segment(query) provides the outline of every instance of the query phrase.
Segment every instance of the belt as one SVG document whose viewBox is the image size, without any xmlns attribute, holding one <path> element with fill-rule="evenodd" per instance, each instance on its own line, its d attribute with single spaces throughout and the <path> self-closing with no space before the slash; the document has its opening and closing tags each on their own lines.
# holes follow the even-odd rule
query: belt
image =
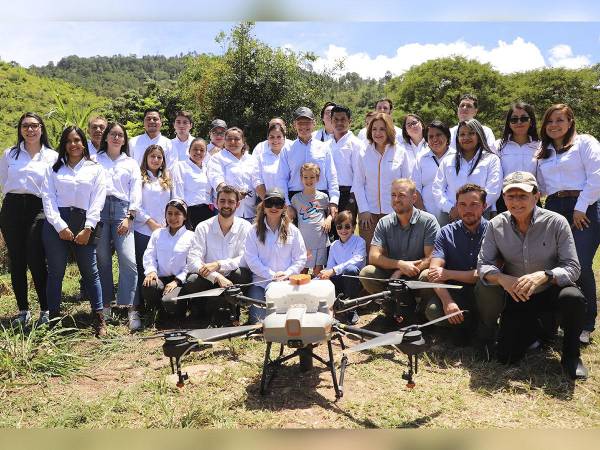
<svg viewBox="0 0 600 450">
<path fill-rule="evenodd" d="M 352 188 L 352 186 L 339 186 L 339 191 L 342 192 L 350 192 Z"/>
<path fill-rule="evenodd" d="M 579 190 L 561 190 L 563 191 L 558 191 L 550 195 L 549 197 L 563 198 L 566 197 L 578 197 L 581 191 Z"/>
</svg>

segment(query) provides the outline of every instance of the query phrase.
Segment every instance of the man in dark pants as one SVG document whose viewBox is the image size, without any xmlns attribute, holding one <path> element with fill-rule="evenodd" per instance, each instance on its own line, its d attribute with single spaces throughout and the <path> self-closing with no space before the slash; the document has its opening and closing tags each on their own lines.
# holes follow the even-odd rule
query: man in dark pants
<svg viewBox="0 0 600 450">
<path fill-rule="evenodd" d="M 498 360 L 503 363 L 516 363 L 542 331 L 539 324 L 549 313 L 560 312 L 564 334 L 561 363 L 566 373 L 572 379 L 587 378 L 587 370 L 580 357 L 580 345 L 579 338 L 583 325 L 586 302 L 582 292 L 574 285 L 581 273 L 572 233 L 568 222 L 563 216 L 536 206 L 540 196 L 536 179 L 529 172 L 515 172 L 508 175 L 503 181 L 503 196 L 508 210 L 492 219 L 484 238 L 478 260 L 478 272 L 483 283 L 499 285 L 505 290 L 506 306 L 501 318 L 497 354 Z M 497 267 L 498 258 L 505 262 L 502 268 Z"/>
</svg>

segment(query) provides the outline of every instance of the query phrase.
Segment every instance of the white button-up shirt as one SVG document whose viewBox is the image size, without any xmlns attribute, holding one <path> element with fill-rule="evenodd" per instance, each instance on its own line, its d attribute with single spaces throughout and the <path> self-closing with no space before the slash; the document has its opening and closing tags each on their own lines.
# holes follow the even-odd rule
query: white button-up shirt
<svg viewBox="0 0 600 450">
<path fill-rule="evenodd" d="M 208 179 L 211 186 L 216 192 L 218 186 L 222 183 L 232 186 L 241 191 L 248 191 L 253 194 L 244 197 L 236 211 L 236 216 L 250 219 L 255 217 L 256 194 L 255 189 L 260 183 L 258 175 L 258 167 L 256 159 L 247 152 L 243 153 L 240 160 L 228 150 L 224 149 L 213 156 L 212 155 L 208 163 Z"/>
<path fill-rule="evenodd" d="M 504 176 L 516 171 L 523 171 L 528 172 L 536 176 L 537 164 L 536 154 L 538 150 L 540 143 L 539 141 L 532 141 L 531 137 L 528 143 L 521 145 L 511 140 L 507 141 L 504 147 L 500 150 L 500 144 L 501 140 L 497 140 L 495 144 L 495 148 L 498 149 L 498 154 L 500 158 Z"/>
<path fill-rule="evenodd" d="M 174 151 L 171 144 L 171 140 L 159 133 L 153 140 L 146 133 L 134 137 L 129 140 L 129 145 L 130 153 L 135 160 L 137 161 L 138 165 L 141 165 L 144 153 L 150 145 L 160 145 L 164 151 L 167 168 L 171 168 L 174 162 L 177 160 L 177 156 Z"/>
<path fill-rule="evenodd" d="M 173 152 L 176 157 L 178 161 L 184 161 L 190 158 L 188 153 L 190 145 L 194 137 L 190 134 L 186 141 L 181 141 L 178 136 L 172 139 L 171 140 L 171 145 Z"/>
<path fill-rule="evenodd" d="M 388 214 L 393 212 L 391 204 L 391 187 L 392 181 L 398 178 L 406 178 L 410 176 L 407 158 L 403 148 L 397 145 L 387 145 L 383 155 L 376 150 L 374 144 L 369 144 L 361 153 L 355 174 L 352 190 L 355 196 L 359 212 L 368 212 L 376 214 Z"/>
<path fill-rule="evenodd" d="M 168 228 L 161 228 L 154 231 L 151 236 L 143 256 L 144 274 L 147 276 L 154 271 L 159 277 L 174 276 L 182 282 L 185 282 L 187 275 L 187 259 L 189 250 L 195 234 L 183 226 L 172 236 Z"/>
<path fill-rule="evenodd" d="M 496 150 L 496 146 L 495 144 L 496 140 L 494 136 L 493 132 L 488 126 L 482 125 L 483 130 L 489 147 L 494 153 Z M 456 136 L 458 125 L 456 125 L 450 129 L 451 135 L 450 143 L 450 147 L 456 148 Z"/>
<path fill-rule="evenodd" d="M 95 227 L 100 220 L 100 214 L 105 203 L 106 193 L 105 173 L 102 166 L 91 160 L 83 159 L 73 168 L 66 164 L 62 165 L 56 173 L 48 166 L 42 190 L 42 197 L 44 212 L 49 223 L 59 232 L 67 228 L 67 224 L 60 216 L 59 207 L 76 207 L 86 211 L 86 217 L 85 226 Z"/>
<path fill-rule="evenodd" d="M 12 148 L 6 149 L 0 160 L 0 183 L 4 196 L 8 193 L 27 194 L 34 195 L 38 197 L 42 197 L 42 188 L 48 167 L 52 166 L 56 161 L 58 157 L 58 152 L 43 146 L 39 152 L 31 158 L 25 148 L 24 143 L 21 143 L 19 153 L 17 158 L 17 148 Z"/>
<path fill-rule="evenodd" d="M 484 152 L 479 162 L 470 175 L 468 175 L 477 160 L 479 153 L 476 153 L 470 161 L 466 161 L 462 156 L 456 152 L 445 158 L 440 164 L 432 188 L 434 200 L 440 207 L 442 211 L 448 213 L 456 202 L 456 193 L 460 187 L 467 183 L 474 183 L 484 188 L 487 193 L 486 203 L 490 209 L 495 210 L 495 204 L 501 193 L 501 189 L 503 177 L 502 169 L 499 157 L 492 153 Z M 456 172 L 455 163 L 456 157 L 460 157 L 460 169 L 458 175 Z"/>
<path fill-rule="evenodd" d="M 550 157 L 538 160 L 538 181 L 541 192 L 548 195 L 564 190 L 581 190 L 574 209 L 585 213 L 589 205 L 599 200 L 600 196 L 600 142 L 590 135 L 576 135 L 572 146 L 569 150 L 557 155 L 553 145 L 549 145 Z"/>
<path fill-rule="evenodd" d="M 173 196 L 171 189 L 164 190 L 158 179 L 149 171 L 147 172 L 150 182 L 142 183 L 142 200 L 140 208 L 135 217 L 134 226 L 134 230 L 147 236 L 151 236 L 152 231 L 146 223 L 149 219 L 152 219 L 164 227 L 166 225 L 165 210 L 167 204 Z"/>
<path fill-rule="evenodd" d="M 174 197 L 183 199 L 189 206 L 205 204 L 207 205 L 212 203 L 212 189 L 208 180 L 208 172 L 206 158 L 202 163 L 201 167 L 196 164 L 188 158 L 177 162 L 172 169 L 172 173 Z"/>
<path fill-rule="evenodd" d="M 91 159 L 96 160 L 98 150 L 93 143 L 91 139 L 88 139 L 87 141 L 88 145 L 88 149 L 90 156 Z"/>
<path fill-rule="evenodd" d="M 327 142 L 332 139 L 333 139 L 333 134 L 331 134 L 327 133 L 325 129 L 321 127 L 321 129 L 314 131 L 313 130 L 312 137 L 314 139 L 323 142 Z"/>
<path fill-rule="evenodd" d="M 421 193 L 424 205 L 426 211 L 434 215 L 439 221 L 439 216 L 441 212 L 441 206 L 434 197 L 432 190 L 433 182 L 436 176 L 440 163 L 450 155 L 457 151 L 452 148 L 448 148 L 438 161 L 437 157 L 427 146 L 425 151 L 421 152 L 418 156 L 413 175 L 413 179 L 416 185 L 417 190 Z"/>
<path fill-rule="evenodd" d="M 252 225 L 247 221 L 239 217 L 234 217 L 234 221 L 232 226 L 228 232 L 224 235 L 219 224 L 218 215 L 202 222 L 196 227 L 195 234 L 189 254 L 188 259 L 188 273 L 197 273 L 204 264 L 218 261 L 220 265 L 219 271 L 212 272 L 205 278 L 214 283 L 218 274 L 219 273 L 226 276 L 240 267 L 247 267 L 243 255 L 244 244 L 248 235 L 252 229 Z"/>
<path fill-rule="evenodd" d="M 264 140 L 264 141 L 258 143 L 255 147 L 252 152 L 252 155 L 257 158 L 266 150 L 270 147 L 269 146 L 268 140 Z M 285 140 L 284 147 L 289 147 L 294 142 L 286 137 Z"/>
<path fill-rule="evenodd" d="M 361 269 L 365 266 L 366 254 L 366 245 L 365 241 L 362 237 L 355 235 L 351 235 L 349 239 L 344 243 L 340 240 L 334 241 L 329 250 L 329 254 L 326 268 L 334 270 L 336 275 L 344 274 L 343 273 L 346 267 L 353 265 L 360 269 Z"/>
<path fill-rule="evenodd" d="M 136 211 L 139 209 L 141 202 L 142 185 L 140 168 L 134 159 L 122 153 L 113 161 L 105 151 L 97 154 L 96 160 L 102 166 L 105 171 L 106 187 L 107 187 L 106 196 L 111 195 L 129 203 L 129 211 Z"/>
<path fill-rule="evenodd" d="M 265 149 L 260 152 L 258 156 L 256 156 L 258 169 L 258 176 L 261 184 L 264 184 L 267 191 L 276 187 L 278 188 L 277 179 L 280 155 L 274 153 L 268 145 Z"/>
<path fill-rule="evenodd" d="M 417 159 L 419 155 L 427 145 L 423 138 L 416 146 L 409 138 L 408 144 L 402 137 L 401 144 L 405 151 L 407 158 L 410 177 L 411 179 L 416 163 Z"/>
<path fill-rule="evenodd" d="M 359 139 L 349 130 L 338 142 L 333 137 L 328 141 L 336 170 L 338 179 L 339 186 L 352 186 L 355 171 L 361 151 L 364 147 L 364 143 Z"/>
<path fill-rule="evenodd" d="M 286 242 L 282 244 L 279 234 L 279 229 L 272 232 L 265 220 L 266 231 L 264 244 L 259 241 L 256 231 L 256 226 L 255 224 L 249 232 L 244 247 L 244 258 L 249 268 L 253 273 L 253 281 L 266 280 L 260 285 L 265 288 L 270 281 L 274 277 L 276 272 L 282 271 L 287 275 L 298 274 L 302 271 L 305 265 L 307 257 L 305 245 L 302 237 L 297 227 L 290 223 L 288 226 L 288 237 Z"/>
<path fill-rule="evenodd" d="M 303 191 L 303 186 L 300 174 L 300 169 L 304 163 L 316 163 L 320 168 L 320 177 L 315 189 L 322 191 L 327 191 L 331 203 L 338 204 L 339 200 L 339 185 L 335 166 L 331 152 L 327 144 L 315 139 L 310 139 L 306 144 L 297 138 L 289 148 L 283 148 L 280 154 L 280 159 L 277 180 L 278 187 L 284 191 L 286 202 L 289 206 L 288 191 Z"/>
</svg>

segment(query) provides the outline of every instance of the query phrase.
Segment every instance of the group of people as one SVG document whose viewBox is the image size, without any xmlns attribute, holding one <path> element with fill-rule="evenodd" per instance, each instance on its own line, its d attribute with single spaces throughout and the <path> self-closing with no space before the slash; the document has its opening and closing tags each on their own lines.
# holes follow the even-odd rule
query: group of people
<svg viewBox="0 0 600 450">
<path fill-rule="evenodd" d="M 362 289 L 373 294 L 386 286 L 380 281 L 342 277 L 345 273 L 383 279 L 400 277 L 461 284 L 462 290 L 423 290 L 416 292 L 416 308 L 431 318 L 468 308 L 469 313 L 450 318 L 458 343 L 476 336 L 488 355 L 494 348 L 500 361 L 516 362 L 528 347 L 553 335 L 557 327 L 552 308 L 560 308 L 565 335 L 563 357 L 567 372 L 574 377 L 583 373 L 578 344 L 588 343 L 596 319 L 596 296 L 592 260 L 599 244 L 600 146 L 593 137 L 576 133 L 574 112 L 565 104 L 554 105 L 545 112 L 539 132 L 533 107 L 521 102 L 509 106 L 501 140 L 475 118 L 479 109 L 476 95 L 464 94 L 457 105 L 458 124 L 452 128 L 437 119 L 426 125 L 416 112 L 405 115 L 399 128 L 392 123 L 392 100 L 382 98 L 365 118 L 365 127 L 356 135 L 350 130 L 353 115 L 347 107 L 328 101 L 321 110 L 322 129 L 316 130 L 315 114 L 304 106 L 292 112 L 296 140 L 288 140 L 285 121 L 277 117 L 268 122 L 266 138 L 251 153 L 242 130 L 216 118 L 211 124 L 208 140 L 192 137 L 193 116 L 180 110 L 173 123 L 177 135 L 171 140 L 161 134 L 162 118 L 157 108 L 144 111 L 144 133 L 129 139 L 124 125 L 96 116 L 89 121 L 88 136 L 78 127 L 67 127 L 62 133 L 57 151 L 51 149 L 42 117 L 28 112 L 18 121 L 16 146 L 6 150 L 0 162 L 0 181 L 4 195 L 0 223 L 11 263 L 11 279 L 20 313 L 16 320 L 23 325 L 32 320 L 28 305 L 26 271 L 29 266 L 40 304 L 40 324 L 60 316 L 61 288 L 68 257 L 72 252 L 80 269 L 83 293 L 90 299 L 97 334 L 104 336 L 113 301 L 128 309 L 130 330 L 141 329 L 141 305 L 174 304 L 176 296 L 254 280 L 248 295 L 263 299 L 269 283 L 302 272 L 334 282 L 337 292 L 356 297 Z M 112 250 L 118 255 L 119 279 L 115 298 L 112 267 Z M 251 306 L 249 313 L 251 323 L 263 319 L 265 310 Z M 341 319 L 357 322 L 355 313 Z M 547 196 L 542 210 L 539 196 Z"/>
</svg>

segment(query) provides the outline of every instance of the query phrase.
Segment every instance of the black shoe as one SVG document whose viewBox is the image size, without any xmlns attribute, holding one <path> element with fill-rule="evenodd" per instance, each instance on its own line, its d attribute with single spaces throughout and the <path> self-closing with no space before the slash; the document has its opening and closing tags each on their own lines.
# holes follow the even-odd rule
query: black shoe
<svg viewBox="0 0 600 450">
<path fill-rule="evenodd" d="M 563 356 L 561 360 L 562 365 L 564 370 L 571 380 L 576 380 L 578 379 L 583 380 L 587 379 L 588 375 L 588 371 L 580 357 L 568 357 Z"/>
</svg>

